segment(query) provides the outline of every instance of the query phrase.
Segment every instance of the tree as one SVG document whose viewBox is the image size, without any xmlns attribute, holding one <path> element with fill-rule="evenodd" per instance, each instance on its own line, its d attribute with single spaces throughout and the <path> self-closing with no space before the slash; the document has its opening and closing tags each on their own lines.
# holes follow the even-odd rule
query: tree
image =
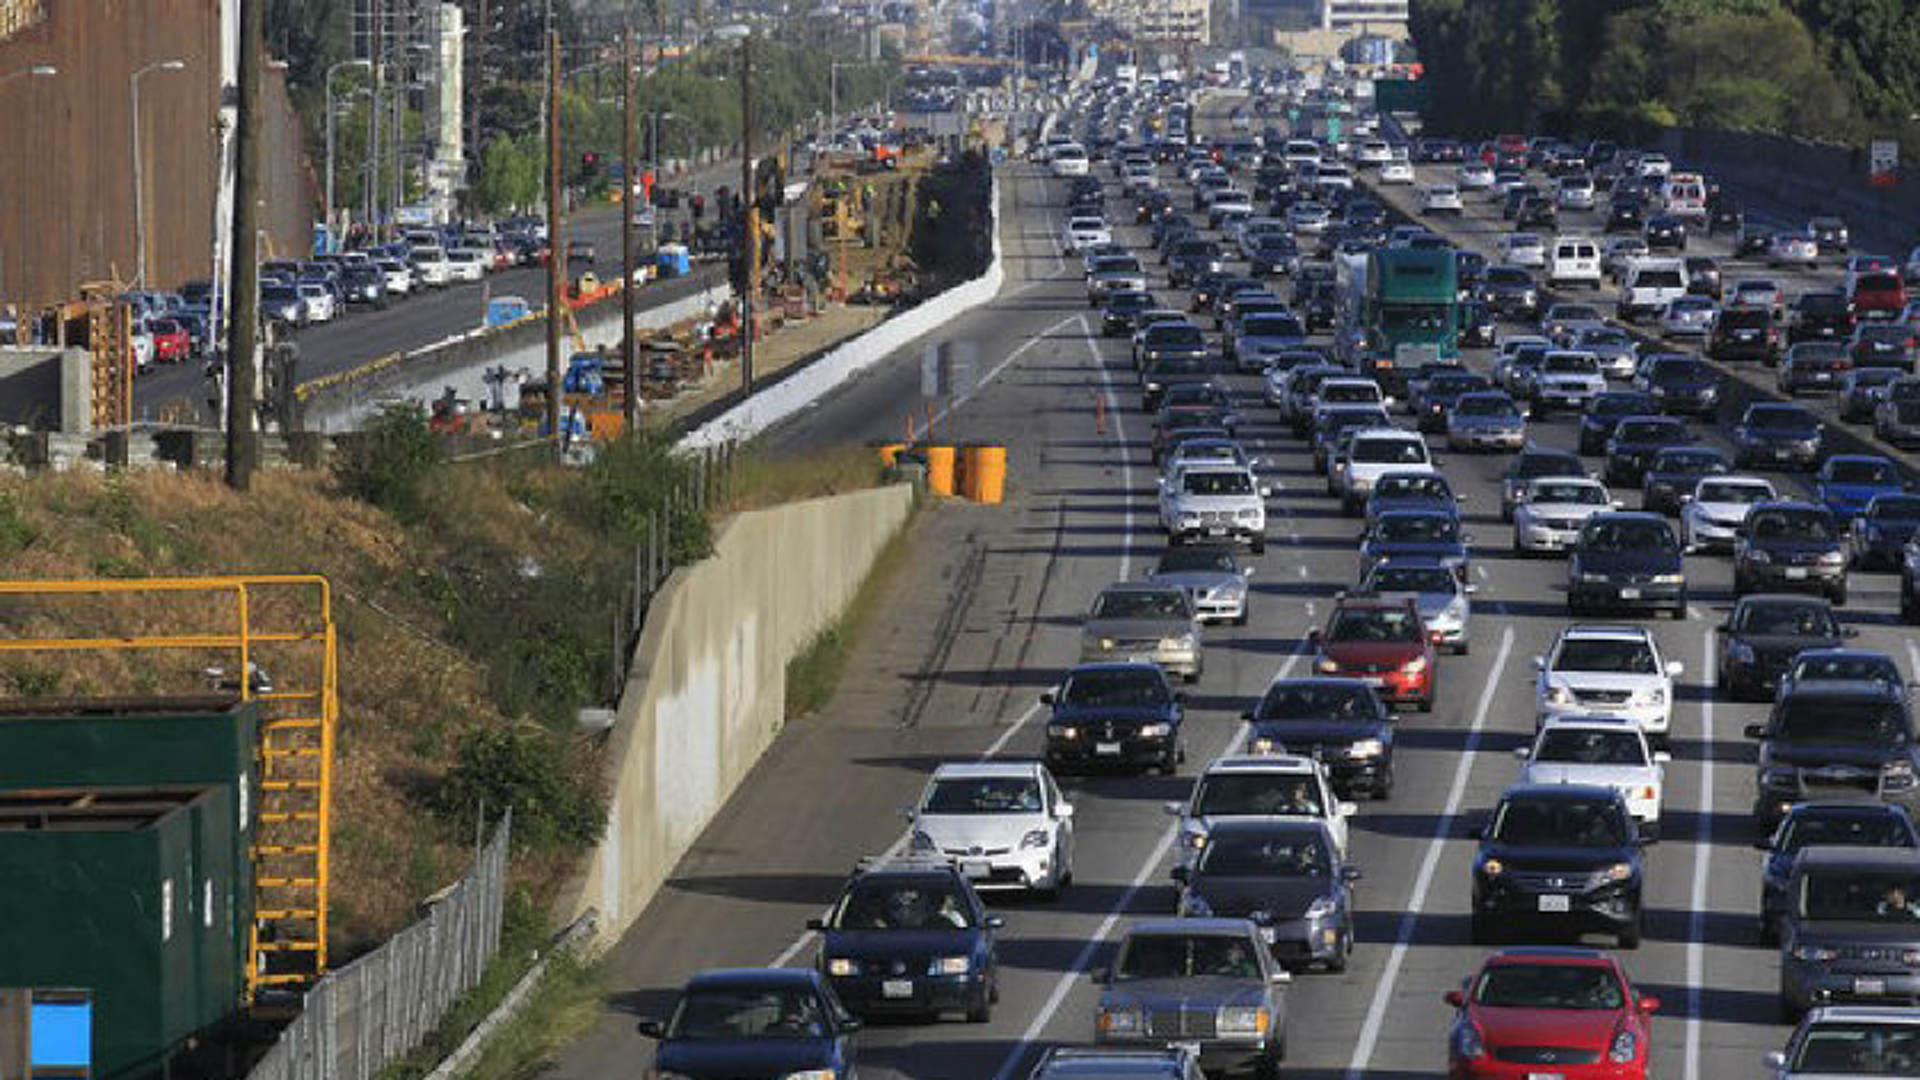
<svg viewBox="0 0 1920 1080">
<path fill-rule="evenodd" d="M 535 134 L 517 138 L 502 134 L 489 142 L 482 156 L 481 169 L 473 190 L 473 199 L 476 207 L 483 212 L 496 214 L 520 211 L 537 203 L 543 190 L 545 152 Z"/>
</svg>

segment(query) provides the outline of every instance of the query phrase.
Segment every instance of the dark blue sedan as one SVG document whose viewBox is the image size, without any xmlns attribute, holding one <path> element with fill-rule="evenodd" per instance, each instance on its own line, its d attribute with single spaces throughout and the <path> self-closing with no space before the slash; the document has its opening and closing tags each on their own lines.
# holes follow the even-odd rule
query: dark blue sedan
<svg viewBox="0 0 1920 1080">
<path fill-rule="evenodd" d="M 861 1022 L 843 1005 L 823 975 L 814 969 L 725 969 L 698 973 L 686 984 L 669 1020 L 642 1020 L 639 1032 L 658 1041 L 652 1075 L 682 1077 L 688 1080 L 777 1080 L 799 1076 L 811 1080 L 851 1080 L 855 1064 L 854 1035 Z"/>
<path fill-rule="evenodd" d="M 1901 493 L 1874 496 L 1854 523 L 1851 533 L 1852 560 L 1855 566 L 1864 569 L 1899 569 L 1905 547 L 1920 528 L 1920 495 Z"/>
<path fill-rule="evenodd" d="M 1879 455 L 1848 455 L 1829 456 L 1822 464 L 1814 479 L 1816 500 L 1826 506 L 1841 523 L 1849 522 L 1863 511 L 1877 495 L 1903 493 L 1906 484 L 1898 468 L 1891 460 Z"/>
</svg>

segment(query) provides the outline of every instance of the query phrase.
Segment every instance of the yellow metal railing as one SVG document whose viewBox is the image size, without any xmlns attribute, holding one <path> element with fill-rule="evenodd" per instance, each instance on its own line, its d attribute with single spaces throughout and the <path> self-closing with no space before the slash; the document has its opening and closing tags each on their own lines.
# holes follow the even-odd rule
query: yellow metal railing
<svg viewBox="0 0 1920 1080">
<path fill-rule="evenodd" d="M 249 930 L 245 991 L 249 1004 L 267 987 L 295 988 L 315 982 L 326 969 L 332 761 L 338 715 L 336 638 L 328 579 L 314 574 L 191 578 L 0 581 L 0 597 L 35 599 L 98 597 L 131 601 L 160 594 L 203 594 L 231 604 L 230 625 L 179 633 L 0 638 L 0 653 L 182 650 L 231 655 L 234 663 L 225 685 L 261 709 L 256 762 L 260 794 L 254 818 L 254 917 Z M 289 626 L 276 622 L 289 601 L 295 614 Z M 129 615 L 152 618 L 151 609 Z"/>
</svg>

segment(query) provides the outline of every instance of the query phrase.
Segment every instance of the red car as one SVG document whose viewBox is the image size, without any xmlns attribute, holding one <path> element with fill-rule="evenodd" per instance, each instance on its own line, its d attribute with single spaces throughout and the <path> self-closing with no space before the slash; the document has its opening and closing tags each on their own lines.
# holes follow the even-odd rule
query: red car
<svg viewBox="0 0 1920 1080">
<path fill-rule="evenodd" d="M 1849 307 L 1856 317 L 1875 317 L 1898 318 L 1907 303 L 1907 293 L 1899 273 L 1891 270 L 1862 272 L 1853 277 L 1848 292 Z"/>
<path fill-rule="evenodd" d="M 1659 1009 L 1659 999 L 1638 993 L 1623 969 L 1609 955 L 1586 949 L 1528 947 L 1494 952 L 1462 990 L 1449 991 L 1444 998 L 1457 1012 L 1448 1043 L 1450 1080 L 1522 1080 L 1548 1074 L 1568 1080 L 1644 1080 L 1647 1074 L 1651 1032 L 1650 1015 Z"/>
<path fill-rule="evenodd" d="M 1310 630 L 1309 642 L 1316 650 L 1316 672 L 1321 675 L 1357 678 L 1372 684 L 1380 698 L 1390 705 L 1408 703 L 1421 712 L 1431 711 L 1436 685 L 1436 653 L 1413 599 L 1341 598 L 1330 615 L 1325 629 Z"/>
<path fill-rule="evenodd" d="M 148 321 L 147 328 L 153 340 L 153 358 L 155 363 L 180 363 L 190 358 L 192 351 L 191 336 L 183 323 L 167 318 L 157 318 Z"/>
</svg>

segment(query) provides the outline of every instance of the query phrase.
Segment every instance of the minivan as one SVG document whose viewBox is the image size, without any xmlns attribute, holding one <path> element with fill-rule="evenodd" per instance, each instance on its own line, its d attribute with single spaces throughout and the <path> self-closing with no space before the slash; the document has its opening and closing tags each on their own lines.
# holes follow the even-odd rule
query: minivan
<svg viewBox="0 0 1920 1080">
<path fill-rule="evenodd" d="M 1580 284 L 1598 289 L 1602 281 L 1601 254 L 1598 244 L 1590 238 L 1578 236 L 1563 236 L 1555 239 L 1548 254 L 1547 267 L 1549 282 L 1555 286 Z"/>
<path fill-rule="evenodd" d="M 1668 303 L 1687 295 L 1687 279 L 1684 264 L 1680 259 L 1641 258 L 1630 262 L 1625 269 L 1618 301 L 1618 316 L 1625 321 L 1632 322 L 1643 316 L 1657 315 L 1665 311 Z"/>
</svg>

